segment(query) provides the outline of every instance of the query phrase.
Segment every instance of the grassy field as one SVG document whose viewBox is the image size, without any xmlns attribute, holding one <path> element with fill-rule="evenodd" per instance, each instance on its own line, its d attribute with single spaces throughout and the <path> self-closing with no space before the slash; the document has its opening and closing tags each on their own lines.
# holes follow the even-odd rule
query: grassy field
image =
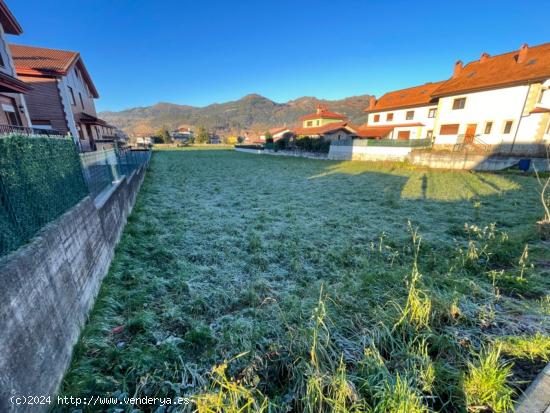
<svg viewBox="0 0 550 413">
<path fill-rule="evenodd" d="M 535 178 L 516 174 L 482 174 L 420 170 L 406 165 L 382 165 L 354 162 L 334 162 L 244 154 L 226 150 L 157 151 L 92 313 L 75 350 L 74 359 L 62 387 L 61 395 L 97 395 L 173 397 L 177 395 L 193 398 L 185 409 L 203 412 L 417 412 L 508 411 L 520 391 L 548 359 L 550 352 L 550 265 L 549 246 L 537 239 L 533 225 L 542 215 Z M 155 411 L 143 405 L 132 408 Z"/>
</svg>

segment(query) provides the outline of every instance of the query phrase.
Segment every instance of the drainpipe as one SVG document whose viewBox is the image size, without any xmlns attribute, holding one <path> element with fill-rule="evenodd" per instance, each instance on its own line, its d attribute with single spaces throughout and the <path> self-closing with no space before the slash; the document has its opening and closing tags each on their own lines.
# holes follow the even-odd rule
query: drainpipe
<svg viewBox="0 0 550 413">
<path fill-rule="evenodd" d="M 527 83 L 527 91 L 519 118 L 514 135 L 512 143 L 510 150 L 510 155 L 513 155 L 512 154 L 517 136 L 521 123 L 525 109 L 529 94 L 530 90 L 530 87 L 531 83 Z"/>
</svg>

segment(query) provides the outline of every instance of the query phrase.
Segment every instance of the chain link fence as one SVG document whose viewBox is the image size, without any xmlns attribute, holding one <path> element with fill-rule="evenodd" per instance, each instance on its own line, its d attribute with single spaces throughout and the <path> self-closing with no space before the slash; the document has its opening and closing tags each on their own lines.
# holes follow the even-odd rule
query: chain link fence
<svg viewBox="0 0 550 413">
<path fill-rule="evenodd" d="M 16 249 L 25 243 L 45 225 L 54 220 L 75 205 L 87 195 L 94 197 L 121 179 L 124 175 L 128 175 L 150 160 L 151 151 L 109 150 L 79 154 L 71 138 L 63 137 L 47 137 L 16 135 L 0 136 L 0 256 Z"/>
<path fill-rule="evenodd" d="M 129 176 L 142 165 L 148 162 L 151 156 L 151 151 L 147 150 L 143 151 L 121 150 L 110 149 L 101 151 L 84 153 L 80 154 L 84 178 L 91 195 L 94 197 L 107 188 L 113 185 L 124 176 Z"/>
<path fill-rule="evenodd" d="M 88 192 L 81 171 L 78 153 L 72 140 L 67 138 L 48 138 L 13 135 L 0 138 L 0 255 L 15 249 L 24 243 L 42 227 L 56 218 L 84 198 Z"/>
</svg>

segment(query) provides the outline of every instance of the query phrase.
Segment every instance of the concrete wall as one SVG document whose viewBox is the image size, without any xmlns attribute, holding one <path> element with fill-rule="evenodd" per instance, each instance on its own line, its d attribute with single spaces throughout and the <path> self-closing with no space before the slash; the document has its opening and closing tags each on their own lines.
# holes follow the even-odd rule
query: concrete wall
<svg viewBox="0 0 550 413">
<path fill-rule="evenodd" d="M 412 152 L 408 159 L 411 164 L 436 169 L 468 170 L 483 171 L 497 171 L 507 169 L 517 164 L 522 157 L 514 156 L 491 156 L 454 153 L 440 153 L 418 152 Z M 548 161 L 544 158 L 531 158 L 531 171 L 533 171 L 533 164 L 538 171 L 549 171 Z"/>
<path fill-rule="evenodd" d="M 428 105 L 402 109 L 386 110 L 369 113 L 367 120 L 367 126 L 372 127 L 398 125 L 414 124 L 422 123 L 424 127 L 413 126 L 407 127 L 403 126 L 391 132 L 389 138 L 396 139 L 398 130 L 407 130 L 411 132 L 411 136 L 410 139 L 425 139 L 429 130 L 434 130 L 436 117 L 429 117 L 429 111 L 432 109 L 437 109 L 437 104 Z M 414 111 L 413 119 L 406 120 L 406 114 L 410 111 Z M 386 120 L 389 113 L 393 113 L 393 120 L 389 121 Z M 376 115 L 379 115 L 379 122 L 374 121 Z"/>
<path fill-rule="evenodd" d="M 71 359 L 72 350 L 94 301 L 102 281 L 108 270 L 114 251 L 145 175 L 145 166 L 129 177 L 125 177 L 107 192 L 103 193 L 94 200 L 88 197 L 55 221 L 44 228 L 32 242 L 0 260 L 0 279 L 2 283 L 0 290 L 0 336 L 0 412 L 19 412 L 47 410 L 29 406 L 15 406 L 10 403 L 10 396 L 55 395 Z"/>
<path fill-rule="evenodd" d="M 329 152 L 328 158 L 332 160 L 347 160 L 370 161 L 405 161 L 413 149 L 409 147 L 397 147 L 357 146 L 331 145 Z"/>
</svg>

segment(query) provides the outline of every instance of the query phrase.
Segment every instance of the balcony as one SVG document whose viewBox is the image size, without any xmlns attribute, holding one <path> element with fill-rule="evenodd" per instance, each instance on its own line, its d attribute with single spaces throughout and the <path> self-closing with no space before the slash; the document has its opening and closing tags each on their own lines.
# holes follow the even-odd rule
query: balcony
<svg viewBox="0 0 550 413">
<path fill-rule="evenodd" d="M 49 130 L 45 129 L 28 127 L 9 125 L 4 125 L 0 124 L 0 135 L 14 134 L 27 135 L 57 136 L 64 136 L 67 134 L 61 131 L 53 130 Z"/>
</svg>

